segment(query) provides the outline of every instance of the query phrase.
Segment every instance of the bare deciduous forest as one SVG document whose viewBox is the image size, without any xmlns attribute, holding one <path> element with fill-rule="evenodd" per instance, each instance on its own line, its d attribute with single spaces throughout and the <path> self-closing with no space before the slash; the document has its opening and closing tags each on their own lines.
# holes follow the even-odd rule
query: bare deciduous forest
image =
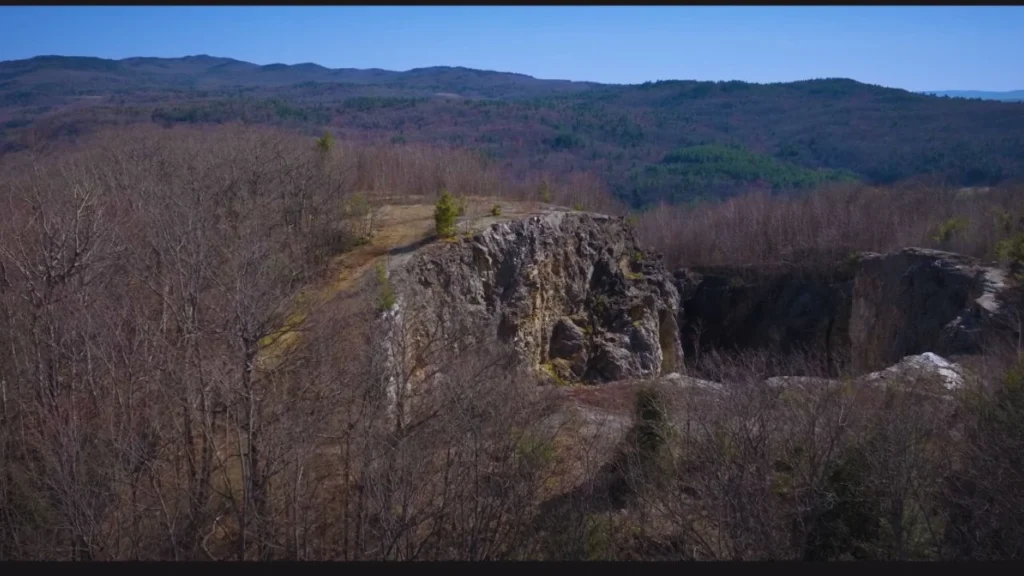
<svg viewBox="0 0 1024 576">
<path fill-rule="evenodd" d="M 592 177 L 511 179 L 473 154 L 418 146 L 326 142 L 271 127 L 233 126 L 161 128 L 146 126 L 109 129 L 66 147 L 23 151 L 0 159 L 0 412 L 0 560 L 316 560 L 685 559 L 690 560 L 1021 559 L 1024 539 L 1024 366 L 1012 341 L 975 359 L 967 385 L 951 397 L 931 394 L 928 381 L 910 381 L 883 390 L 840 383 L 773 388 L 764 379 L 781 373 L 826 377 L 808 357 L 711 353 L 685 368 L 724 385 L 723 393 L 684 391 L 654 382 L 579 390 L 545 386 L 492 335 L 432 333 L 410 357 L 429 356 L 445 373 L 408 393 L 418 396 L 408 412 L 396 416 L 387 397 L 388 378 L 423 379 L 421 366 L 392 366 L 383 357 L 379 288 L 370 274 L 329 299 L 313 290 L 337 273 L 337 258 L 365 243 L 377 207 L 415 196 L 432 203 L 443 188 L 461 197 L 547 202 L 624 216 L 627 212 Z M 644 241 L 665 254 L 668 266 L 807 263 L 860 250 L 884 251 L 910 245 L 941 247 L 989 259 L 1019 260 L 1021 189 L 997 188 L 983 194 L 915 186 L 876 188 L 848 183 L 804 197 L 752 193 L 718 204 L 656 208 L 632 217 Z M 566 417 L 574 393 L 606 411 L 625 404 L 625 441 L 602 441 L 610 422 Z"/>
</svg>

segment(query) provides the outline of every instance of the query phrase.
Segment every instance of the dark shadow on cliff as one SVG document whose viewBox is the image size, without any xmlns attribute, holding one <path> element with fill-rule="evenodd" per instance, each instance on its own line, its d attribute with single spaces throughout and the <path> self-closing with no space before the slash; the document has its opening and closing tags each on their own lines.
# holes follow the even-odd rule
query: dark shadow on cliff
<svg viewBox="0 0 1024 576">
<path fill-rule="evenodd" d="M 388 252 L 389 256 L 395 256 L 412 253 L 438 240 L 438 237 L 435 233 L 411 243 L 393 248 Z"/>
<path fill-rule="evenodd" d="M 735 352 L 760 349 L 785 355 L 797 352 L 814 351 L 826 364 L 828 372 L 834 375 L 843 369 L 835 359 L 847 355 L 849 347 L 848 326 L 852 299 L 853 273 L 835 266 L 824 266 L 820 268 L 762 270 L 752 267 L 728 267 L 681 270 L 676 273 L 676 282 L 682 298 L 680 329 L 685 357 L 698 358 L 704 353 L 714 350 Z"/>
</svg>

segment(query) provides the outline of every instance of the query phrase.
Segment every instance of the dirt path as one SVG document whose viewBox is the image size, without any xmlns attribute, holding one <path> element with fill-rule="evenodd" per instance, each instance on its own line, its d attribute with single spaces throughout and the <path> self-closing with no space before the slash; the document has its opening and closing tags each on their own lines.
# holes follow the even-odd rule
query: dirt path
<svg viewBox="0 0 1024 576">
<path fill-rule="evenodd" d="M 436 241 L 434 233 L 433 204 L 415 198 L 416 203 L 403 203 L 399 200 L 375 208 L 372 224 L 373 234 L 368 242 L 336 257 L 330 265 L 329 281 L 309 291 L 313 301 L 306 304 L 296 304 L 296 310 L 288 319 L 284 328 L 261 342 L 261 356 L 267 363 L 291 349 L 299 337 L 298 329 L 306 318 L 309 308 L 331 300 L 355 288 L 366 275 L 372 273 L 379 262 L 387 262 L 389 270 L 402 265 L 420 249 Z M 504 202 L 496 198 L 470 197 L 467 204 L 467 216 L 458 219 L 459 232 L 480 230 L 496 222 L 521 217 L 537 210 L 540 205 L 530 202 Z M 501 206 L 501 217 L 491 216 L 491 209 L 496 203 Z"/>
<path fill-rule="evenodd" d="M 430 240 L 434 234 L 433 205 L 385 205 L 378 209 L 374 216 L 374 234 L 369 242 L 338 257 L 332 264 L 333 271 L 331 283 L 323 290 L 323 297 L 328 299 L 350 288 L 379 262 L 395 249 Z"/>
<path fill-rule="evenodd" d="M 338 257 L 331 266 L 334 270 L 331 284 L 323 289 L 322 297 L 329 299 L 353 287 L 360 278 L 375 268 L 378 262 L 388 258 L 391 269 L 402 264 L 414 255 L 416 251 L 436 241 L 434 230 L 433 204 L 396 204 L 383 205 L 376 210 L 373 223 L 374 233 L 370 241 Z M 502 202 L 497 198 L 473 197 L 468 200 L 467 215 L 458 219 L 458 228 L 460 232 L 478 231 L 494 223 L 520 217 L 537 210 L 538 205 L 534 203 L 512 202 Z M 491 216 L 490 210 L 494 204 L 501 204 L 502 214 L 498 217 Z"/>
</svg>

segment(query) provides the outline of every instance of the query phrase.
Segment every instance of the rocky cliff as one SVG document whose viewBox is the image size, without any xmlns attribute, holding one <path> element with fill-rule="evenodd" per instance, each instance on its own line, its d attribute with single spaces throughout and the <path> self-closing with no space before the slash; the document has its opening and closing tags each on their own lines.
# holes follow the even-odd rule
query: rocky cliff
<svg viewBox="0 0 1024 576">
<path fill-rule="evenodd" d="M 677 370 L 682 360 L 678 326 L 679 296 L 672 279 L 657 256 L 641 248 L 633 232 L 623 219 L 588 213 L 547 210 L 515 221 L 499 222 L 468 238 L 440 242 L 422 249 L 393 274 L 405 318 L 424 318 L 460 331 L 491 330 L 500 340 L 511 343 L 523 358 L 560 382 L 602 382 L 628 378 L 655 376 Z"/>
<path fill-rule="evenodd" d="M 854 284 L 849 331 L 852 369 L 857 372 L 878 370 L 897 362 L 905 356 L 930 352 L 945 356 L 978 353 L 985 340 L 1014 329 L 1006 316 L 1007 280 L 1001 269 L 983 266 L 977 260 L 952 253 L 908 247 L 900 252 L 884 255 L 863 253 L 859 262 Z"/>
<path fill-rule="evenodd" d="M 978 353 L 985 344 L 1000 338 L 1016 338 L 1020 330 L 1010 311 L 1011 287 L 1003 271 L 962 255 L 934 250 L 909 248 L 889 254 L 864 253 L 822 269 L 787 269 L 783 270 L 715 268 L 676 271 L 675 276 L 683 313 L 680 320 L 684 350 L 691 356 L 698 350 L 721 349 L 733 350 L 766 349 L 779 353 L 799 349 L 821 353 L 832 362 L 833 373 L 841 367 L 860 375 L 892 365 L 907 356 L 931 352 L 946 356 Z"/>
<path fill-rule="evenodd" d="M 589 213 L 547 210 L 516 219 L 492 223 L 479 233 L 425 245 L 393 268 L 392 279 L 397 288 L 398 306 L 389 317 L 405 326 L 391 338 L 410 342 L 453 341 L 461 334 L 482 334 L 511 344 L 521 358 L 557 382 L 601 382 L 666 375 L 681 370 L 685 356 L 695 356 L 699 350 L 767 349 L 783 353 L 799 349 L 822 353 L 833 373 L 843 371 L 864 374 L 898 363 L 903 357 L 931 352 L 947 357 L 978 352 L 988 337 L 1019 336 L 1006 305 L 1009 284 L 1001 271 L 956 254 L 912 248 L 889 254 L 862 254 L 824 269 L 693 269 L 667 273 L 659 256 L 643 249 L 624 219 Z"/>
</svg>

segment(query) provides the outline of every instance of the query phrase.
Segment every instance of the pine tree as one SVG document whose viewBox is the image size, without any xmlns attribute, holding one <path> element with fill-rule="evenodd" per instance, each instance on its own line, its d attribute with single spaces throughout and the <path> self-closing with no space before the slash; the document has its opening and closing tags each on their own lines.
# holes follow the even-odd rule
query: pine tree
<svg viewBox="0 0 1024 576">
<path fill-rule="evenodd" d="M 454 237 L 456 220 L 458 213 L 458 208 L 453 197 L 447 190 L 443 190 L 435 206 L 434 218 L 437 235 L 442 238 Z"/>
</svg>

